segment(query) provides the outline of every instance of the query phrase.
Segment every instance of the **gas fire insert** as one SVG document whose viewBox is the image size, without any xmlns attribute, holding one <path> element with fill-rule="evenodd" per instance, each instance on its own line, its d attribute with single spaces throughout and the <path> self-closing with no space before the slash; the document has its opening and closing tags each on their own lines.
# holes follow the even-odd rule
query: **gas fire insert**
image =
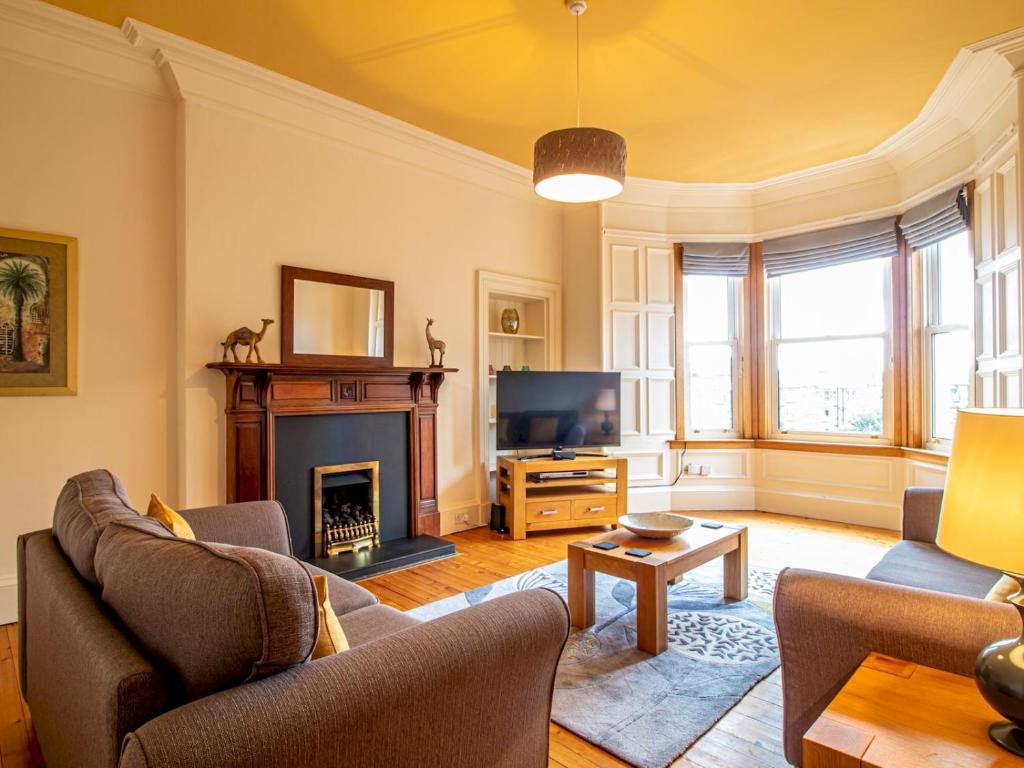
<svg viewBox="0 0 1024 768">
<path fill-rule="evenodd" d="M 339 553 L 380 546 L 379 495 L 379 461 L 314 467 L 313 509 L 314 552 L 325 558 Z"/>
</svg>

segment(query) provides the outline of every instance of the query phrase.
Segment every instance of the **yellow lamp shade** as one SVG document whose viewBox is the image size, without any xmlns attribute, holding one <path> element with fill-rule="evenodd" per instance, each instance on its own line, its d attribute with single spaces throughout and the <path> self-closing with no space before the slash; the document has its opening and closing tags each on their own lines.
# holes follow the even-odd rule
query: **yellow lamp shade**
<svg viewBox="0 0 1024 768">
<path fill-rule="evenodd" d="M 951 454 L 949 461 L 936 542 L 945 551 L 973 562 L 1016 575 L 1024 574 L 1024 439 L 1024 410 L 998 409 L 964 409 L 958 413 Z"/>
</svg>

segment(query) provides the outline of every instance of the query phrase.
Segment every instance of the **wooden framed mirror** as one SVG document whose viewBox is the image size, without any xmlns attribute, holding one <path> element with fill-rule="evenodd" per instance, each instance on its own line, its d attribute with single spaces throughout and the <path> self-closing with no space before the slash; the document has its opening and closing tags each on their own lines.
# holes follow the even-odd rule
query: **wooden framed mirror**
<svg viewBox="0 0 1024 768">
<path fill-rule="evenodd" d="M 282 299 L 281 358 L 283 364 L 300 365 L 347 365 L 371 367 L 391 367 L 393 363 L 394 282 L 290 266 L 282 266 Z"/>
</svg>

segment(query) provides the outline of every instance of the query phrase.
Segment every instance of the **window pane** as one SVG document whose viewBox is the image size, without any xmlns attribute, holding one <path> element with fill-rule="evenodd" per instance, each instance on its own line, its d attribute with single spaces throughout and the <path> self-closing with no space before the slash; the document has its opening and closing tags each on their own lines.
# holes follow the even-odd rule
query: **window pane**
<svg viewBox="0 0 1024 768">
<path fill-rule="evenodd" d="M 952 440 L 957 409 L 967 407 L 968 401 L 971 363 L 973 351 L 968 331 L 955 331 L 933 335 L 931 352 L 932 364 L 932 438 Z"/>
<path fill-rule="evenodd" d="M 685 296 L 685 338 L 687 342 L 696 341 L 730 341 L 729 316 L 729 278 L 724 276 L 696 275 L 684 276 Z"/>
<path fill-rule="evenodd" d="M 689 385 L 689 406 L 688 419 L 691 431 L 728 431 L 733 429 L 732 358 L 731 345 L 697 345 L 688 349 Z"/>
<path fill-rule="evenodd" d="M 889 259 L 871 260 L 807 271 L 779 277 L 781 294 L 780 299 L 781 327 L 782 338 L 802 338 L 867 334 L 883 332 L 886 328 L 885 295 L 884 285 L 885 273 L 891 267 Z"/>
<path fill-rule="evenodd" d="M 883 396 L 884 344 L 881 339 L 846 340 L 779 344 L 778 350 L 779 404 L 779 427 L 784 431 L 880 433 L 883 429 Z"/>
<path fill-rule="evenodd" d="M 945 325 L 969 324 L 973 310 L 974 270 L 968 249 L 967 232 L 963 232 L 939 243 L 937 260 L 938 278 L 939 323 Z"/>
</svg>

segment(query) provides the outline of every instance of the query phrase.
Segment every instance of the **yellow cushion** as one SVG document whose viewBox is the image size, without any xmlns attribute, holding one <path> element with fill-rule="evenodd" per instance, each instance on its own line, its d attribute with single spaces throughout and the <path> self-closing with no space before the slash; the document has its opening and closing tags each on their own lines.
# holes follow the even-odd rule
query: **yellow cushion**
<svg viewBox="0 0 1024 768">
<path fill-rule="evenodd" d="M 160 499 L 156 494 L 152 494 L 147 513 L 149 517 L 153 518 L 167 526 L 173 534 L 181 538 L 195 541 L 196 537 L 188 523 L 183 517 Z"/>
<path fill-rule="evenodd" d="M 1008 598 L 1017 593 L 1020 587 L 1016 579 L 1004 575 L 991 589 L 984 599 L 999 602 L 1008 602 Z"/>
<path fill-rule="evenodd" d="M 322 575 L 314 575 L 313 580 L 316 588 L 320 619 L 320 630 L 312 657 L 316 659 L 342 652 L 349 649 L 347 639 L 336 615 L 329 601 L 327 578 Z"/>
</svg>

